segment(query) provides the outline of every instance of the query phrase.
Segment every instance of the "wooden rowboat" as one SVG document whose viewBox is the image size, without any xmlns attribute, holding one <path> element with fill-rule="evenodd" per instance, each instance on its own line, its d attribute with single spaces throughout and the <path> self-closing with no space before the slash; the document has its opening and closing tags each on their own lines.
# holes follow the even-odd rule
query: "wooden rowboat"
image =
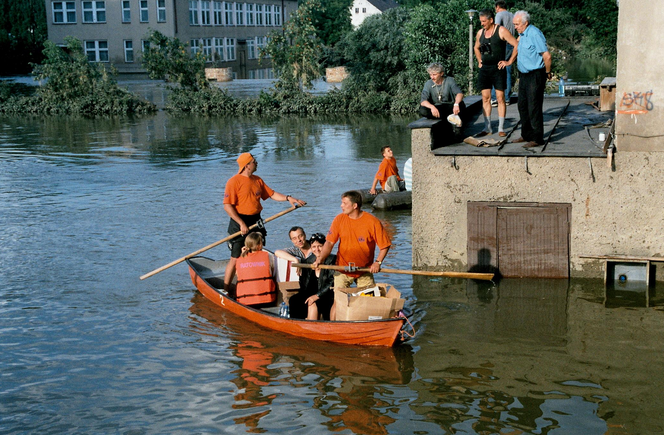
<svg viewBox="0 0 664 435">
<path fill-rule="evenodd" d="M 192 281 L 198 290 L 209 300 L 222 309 L 249 320 L 263 327 L 284 333 L 313 340 L 325 341 L 345 344 L 369 346 L 394 346 L 402 341 L 401 331 L 406 320 L 404 317 L 377 320 L 357 321 L 316 321 L 293 319 L 281 317 L 276 313 L 246 306 L 238 302 L 223 291 L 223 278 L 226 262 L 198 256 L 186 259 Z M 288 280 L 294 280 L 290 276 Z"/>
</svg>

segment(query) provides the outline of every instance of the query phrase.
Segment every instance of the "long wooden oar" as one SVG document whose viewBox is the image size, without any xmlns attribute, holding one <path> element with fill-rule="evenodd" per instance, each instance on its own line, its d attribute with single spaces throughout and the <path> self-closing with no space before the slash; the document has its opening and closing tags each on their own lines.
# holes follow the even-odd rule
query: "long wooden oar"
<svg viewBox="0 0 664 435">
<path fill-rule="evenodd" d="M 406 270 L 381 268 L 380 273 L 404 274 L 413 275 L 436 276 L 454 278 L 463 278 L 481 280 L 492 280 L 495 274 L 491 273 L 456 272 L 417 271 L 415 270 Z M 327 269 L 352 272 L 370 272 L 370 268 L 355 268 L 351 270 L 346 266 L 326 265 L 319 265 L 319 269 Z M 300 268 L 306 268 L 313 269 L 312 264 L 304 263 L 293 263 L 292 266 Z"/>
<path fill-rule="evenodd" d="M 140 277 L 141 281 L 186 260 L 203 252 L 235 238 L 241 235 L 241 230 L 233 234 L 207 246 L 189 254 L 181 258 L 154 270 Z M 294 206 L 263 220 L 263 224 L 278 218 L 300 207 Z M 255 223 L 247 228 L 251 230 L 258 227 L 260 223 Z"/>
</svg>

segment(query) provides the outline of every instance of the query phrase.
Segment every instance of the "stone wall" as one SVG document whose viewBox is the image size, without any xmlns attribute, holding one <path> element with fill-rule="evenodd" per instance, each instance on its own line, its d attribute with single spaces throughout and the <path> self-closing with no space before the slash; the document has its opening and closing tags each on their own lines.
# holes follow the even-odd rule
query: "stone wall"
<svg viewBox="0 0 664 435">
<path fill-rule="evenodd" d="M 330 83 L 339 83 L 348 78 L 349 74 L 345 67 L 336 67 L 332 68 L 326 68 L 326 81 Z"/>
<path fill-rule="evenodd" d="M 226 68 L 205 68 L 205 73 L 206 79 L 211 80 L 215 80 L 219 82 L 225 82 L 232 81 L 232 67 Z"/>
<path fill-rule="evenodd" d="M 572 277 L 603 277 L 602 265 L 598 260 L 578 258 L 582 255 L 599 255 L 664 256 L 664 188 L 664 153 L 639 152 L 619 153 L 615 155 L 615 171 L 607 165 L 607 159 L 539 157 L 541 158 L 456 156 L 456 170 L 451 156 L 434 156 L 430 150 L 430 129 L 412 129 L 413 184 L 413 263 L 415 267 L 449 270 L 466 270 L 468 263 L 466 248 L 467 244 L 467 221 L 466 210 L 468 201 L 486 201 L 564 203 L 571 204 L 570 272 Z"/>
</svg>

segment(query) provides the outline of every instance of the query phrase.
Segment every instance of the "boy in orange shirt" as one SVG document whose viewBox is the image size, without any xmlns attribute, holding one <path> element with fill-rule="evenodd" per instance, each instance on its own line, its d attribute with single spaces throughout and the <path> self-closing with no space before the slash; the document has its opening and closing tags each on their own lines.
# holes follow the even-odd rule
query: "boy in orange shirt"
<svg viewBox="0 0 664 435">
<path fill-rule="evenodd" d="M 380 182 L 383 192 L 400 191 L 405 191 L 405 182 L 399 175 L 396 160 L 393 155 L 393 152 L 389 146 L 385 146 L 381 148 L 381 153 L 384 158 L 379 167 L 369 193 L 375 196 L 376 192 L 376 185 Z"/>
<path fill-rule="evenodd" d="M 276 201 L 287 201 L 292 205 L 302 206 L 307 203 L 288 195 L 284 195 L 275 191 L 265 184 L 260 177 L 253 175 L 257 168 L 257 160 L 249 153 L 243 153 L 237 159 L 239 170 L 237 174 L 230 178 L 226 184 L 223 203 L 224 209 L 230 218 L 228 233 L 233 234 L 239 231 L 243 235 L 231 240 L 231 257 L 226 269 L 224 279 L 224 289 L 230 292 L 232 281 L 235 275 L 236 261 L 241 254 L 248 231 L 248 227 L 258 222 L 261 218 L 260 213 L 262 209 L 261 201 L 270 198 Z M 265 236 L 265 228 L 258 230 Z"/>
</svg>

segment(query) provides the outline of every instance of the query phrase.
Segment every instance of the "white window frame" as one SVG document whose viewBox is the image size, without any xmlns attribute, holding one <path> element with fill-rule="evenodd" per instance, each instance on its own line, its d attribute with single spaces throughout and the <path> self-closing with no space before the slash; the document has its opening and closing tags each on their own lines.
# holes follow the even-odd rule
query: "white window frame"
<svg viewBox="0 0 664 435">
<path fill-rule="evenodd" d="M 224 17 L 223 2 L 221 1 L 214 1 L 213 6 L 213 22 L 215 26 L 221 26 L 225 25 L 224 21 Z"/>
<path fill-rule="evenodd" d="M 198 39 L 191 39 L 190 42 L 190 52 L 192 56 L 195 56 L 200 50 L 201 49 L 200 44 L 200 40 Z"/>
<path fill-rule="evenodd" d="M 189 3 L 189 24 L 193 26 L 198 26 L 199 24 L 199 4 L 198 0 L 190 0 Z"/>
<path fill-rule="evenodd" d="M 256 2 L 255 7 L 255 18 L 256 26 L 264 26 L 263 9 L 263 5 Z"/>
<path fill-rule="evenodd" d="M 265 18 L 265 26 L 272 26 L 272 21 L 273 23 L 272 16 L 272 5 L 266 4 L 265 6 L 264 4 Z"/>
<path fill-rule="evenodd" d="M 247 52 L 247 59 L 257 59 L 256 41 L 255 38 L 249 38 L 246 40 Z"/>
<path fill-rule="evenodd" d="M 245 24 L 245 15 L 244 10 L 243 3 L 236 2 L 234 5 L 235 13 L 235 18 L 236 18 L 235 22 L 236 26 L 244 26 Z"/>
<path fill-rule="evenodd" d="M 255 25 L 254 6 L 256 6 L 252 3 L 246 3 L 245 5 L 246 21 L 246 25 L 249 26 L 253 26 Z"/>
<path fill-rule="evenodd" d="M 274 24 L 276 26 L 281 26 L 282 24 L 281 10 L 281 6 L 275 5 L 273 6 Z"/>
<path fill-rule="evenodd" d="M 156 0 L 157 16 L 157 22 L 162 23 L 167 21 L 167 17 L 166 0 Z"/>
<path fill-rule="evenodd" d="M 225 38 L 214 38 L 214 44 L 215 60 L 220 61 L 225 61 L 224 39 Z"/>
<path fill-rule="evenodd" d="M 224 37 L 225 57 L 226 61 L 235 61 L 236 59 L 236 39 L 234 38 L 230 38 L 226 37 L 225 39 Z"/>
<path fill-rule="evenodd" d="M 122 22 L 125 23 L 131 23 L 131 1 L 129 0 L 122 0 L 121 4 Z"/>
<path fill-rule="evenodd" d="M 133 40 L 124 40 L 123 43 L 124 51 L 125 63 L 133 63 L 135 58 L 134 55 L 133 44 Z"/>
<path fill-rule="evenodd" d="M 149 7 L 148 0 L 139 0 L 139 20 L 141 23 L 145 23 L 149 22 Z"/>
<path fill-rule="evenodd" d="M 84 47 L 86 56 L 90 62 L 109 62 L 109 55 L 108 40 L 88 40 L 84 42 Z M 90 54 L 94 54 L 95 60 L 90 59 Z M 93 42 L 93 46 L 91 49 L 88 45 Z M 102 59 L 102 54 L 105 53 L 105 60 Z"/>
<path fill-rule="evenodd" d="M 224 2 L 224 8 L 225 22 L 226 26 L 233 26 L 235 25 L 234 14 L 234 3 L 232 2 Z"/>
<path fill-rule="evenodd" d="M 211 61 L 212 60 L 213 52 L 213 38 L 202 38 L 202 51 L 207 61 Z"/>
<path fill-rule="evenodd" d="M 147 52 L 150 46 L 150 42 L 151 41 L 142 39 L 141 42 L 141 51 L 142 53 Z"/>
<path fill-rule="evenodd" d="M 91 0 L 89 1 L 82 1 L 82 7 L 83 23 L 106 23 L 106 0 Z M 92 15 L 92 20 L 86 20 L 86 12 L 91 13 Z M 86 4 L 89 4 L 91 7 L 86 8 Z M 100 17 L 101 13 L 103 15 Z"/>
<path fill-rule="evenodd" d="M 200 21 L 201 25 L 206 26 L 212 25 L 211 24 L 211 9 L 212 5 L 210 0 L 201 0 L 200 3 L 201 18 Z"/>
<path fill-rule="evenodd" d="M 53 24 L 74 24 L 77 22 L 76 9 L 76 1 L 58 1 L 51 3 L 52 13 L 52 20 Z M 55 18 L 59 15 L 61 15 L 61 20 L 59 21 Z M 56 9 L 55 4 L 60 5 L 60 9 Z M 69 6 L 73 6 L 73 9 L 70 9 Z M 70 16 L 70 13 L 73 13 L 73 17 Z"/>
</svg>

